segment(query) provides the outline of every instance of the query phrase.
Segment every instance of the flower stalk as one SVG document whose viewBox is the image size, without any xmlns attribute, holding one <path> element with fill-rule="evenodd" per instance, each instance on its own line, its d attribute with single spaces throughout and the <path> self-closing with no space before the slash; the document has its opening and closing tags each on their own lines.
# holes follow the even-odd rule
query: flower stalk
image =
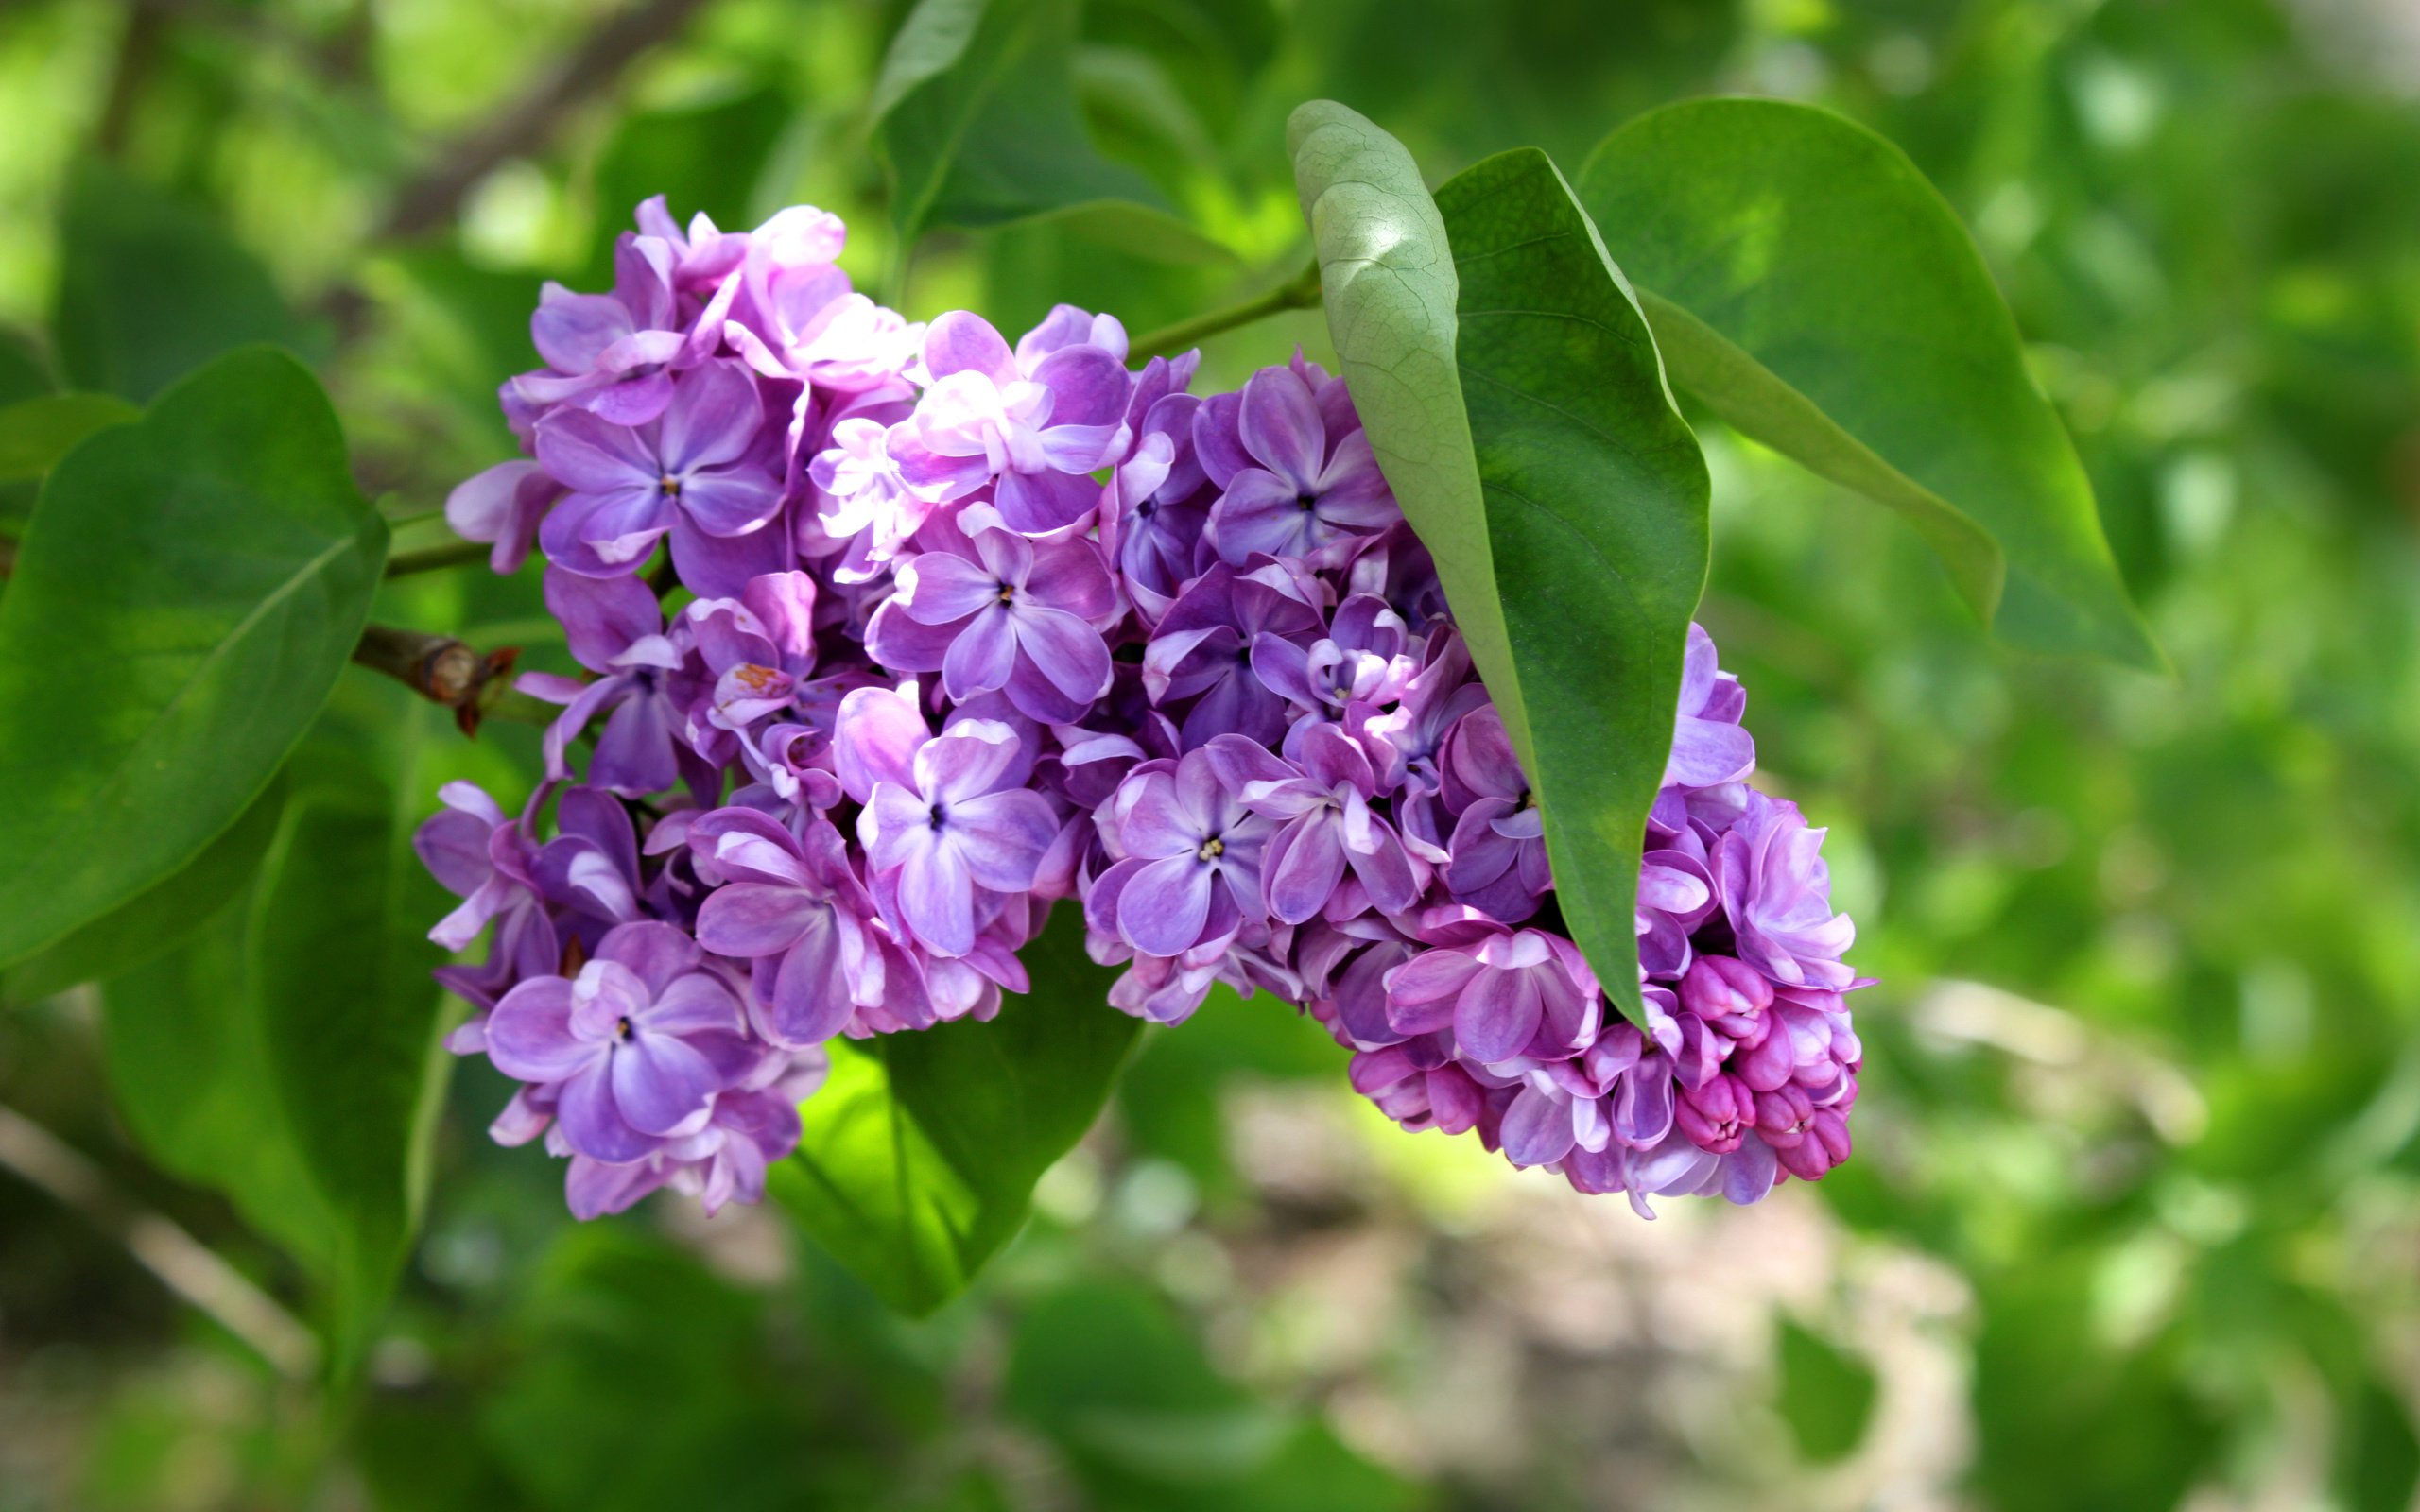
<svg viewBox="0 0 2420 1512">
<path fill-rule="evenodd" d="M 1283 284 L 1252 300 L 1179 321 L 1141 336 L 1133 341 L 1131 354 L 1136 359 L 1180 352 L 1211 336 L 1288 311 L 1316 307 L 1322 298 L 1319 267 L 1315 262 Z"/>
<path fill-rule="evenodd" d="M 483 654 L 454 637 L 375 624 L 367 626 L 352 658 L 356 663 L 397 679 L 424 697 L 452 710 L 464 735 L 475 736 L 481 720 L 490 716 L 544 724 L 554 718 L 550 708 L 510 690 L 510 674 L 519 655 L 519 647 L 504 647 Z"/>
</svg>

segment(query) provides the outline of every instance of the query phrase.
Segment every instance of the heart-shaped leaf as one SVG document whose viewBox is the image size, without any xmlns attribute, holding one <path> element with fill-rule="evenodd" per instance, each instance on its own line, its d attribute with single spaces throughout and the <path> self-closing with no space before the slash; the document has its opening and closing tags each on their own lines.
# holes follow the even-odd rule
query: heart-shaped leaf
<svg viewBox="0 0 2420 1512">
<path fill-rule="evenodd" d="M 187 865 L 251 803 L 319 712 L 362 627 L 387 546 L 387 527 L 354 487 L 335 415 L 310 374 L 283 352 L 253 348 L 229 355 L 165 393 L 140 423 L 105 430 L 81 444 L 47 479 L 0 610 L 0 785 L 11 795 L 0 816 L 0 965 L 15 961 L 123 903 Z"/>
<path fill-rule="evenodd" d="M 994 1022 L 963 1022 L 862 1041 L 833 1040 L 831 1077 L 802 1108 L 804 1142 L 770 1176 L 770 1188 L 814 1238 L 893 1308 L 926 1314 L 964 1290 L 983 1264 L 1022 1228 L 1035 1181 L 1090 1127 L 1139 1036 L 1139 1022 L 1107 1005 L 1107 990 L 1115 974 L 1086 957 L 1080 914 L 1070 904 L 1021 953 L 1033 990 L 1006 999 Z"/>
<path fill-rule="evenodd" d="M 1675 380 L 1740 431 L 1904 513 L 1942 556 L 1962 590 L 2012 643 L 2043 651 L 2092 653 L 2152 670 L 2166 664 L 2127 595 L 2102 533 L 2089 483 L 2057 416 L 2029 378 L 2018 331 L 1972 241 L 1940 195 L 1892 143 L 1827 111 L 1779 101 L 1717 98 L 1674 105 L 1631 121 L 1601 143 L 1580 176 L 1581 197 L 1622 266 L 1650 295 L 1649 310 Z M 2005 557 L 2005 593 L 1994 595 L 1996 571 L 1983 536 Z"/>
</svg>

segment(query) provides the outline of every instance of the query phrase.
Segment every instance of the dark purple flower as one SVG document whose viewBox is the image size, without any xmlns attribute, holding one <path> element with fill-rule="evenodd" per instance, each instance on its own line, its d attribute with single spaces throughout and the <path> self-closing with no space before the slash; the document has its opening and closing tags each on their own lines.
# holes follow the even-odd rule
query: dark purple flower
<svg viewBox="0 0 2420 1512">
<path fill-rule="evenodd" d="M 1186 587 L 1156 627 L 1144 655 L 1144 686 L 1154 704 L 1192 699 L 1180 726 L 1184 747 L 1191 749 L 1220 734 L 1236 732 L 1263 745 L 1275 744 L 1286 729 L 1288 705 L 1283 696 L 1270 689 L 1253 669 L 1253 645 L 1267 635 L 1310 643 L 1324 630 L 1322 615 L 1288 576 L 1271 567 L 1241 574 L 1220 562 Z"/>
<path fill-rule="evenodd" d="M 527 1082 L 557 1086 L 558 1125 L 573 1149 L 595 1160 L 624 1163 L 657 1151 L 664 1140 L 703 1128 L 713 1097 L 755 1063 L 760 1053 L 748 1042 L 740 1005 L 722 978 L 702 970 L 696 943 L 667 924 L 639 921 L 612 931 L 576 978 L 550 976 L 526 981 L 507 995 L 489 1017 L 488 1056 L 503 1073 Z"/>
<path fill-rule="evenodd" d="M 1596 1035 L 1599 1004 L 1596 979 L 1570 941 L 1538 930 L 1512 931 L 1486 925 L 1470 943 L 1429 949 L 1386 973 L 1391 1022 L 1398 1032 L 1413 1036 L 1451 1027 L 1458 1044 L 1475 1062 L 1499 1063 L 1531 1052 L 1532 1043 L 1548 1054 L 1566 1054 L 1586 1044 Z"/>
<path fill-rule="evenodd" d="M 715 679 L 707 718 L 719 729 L 741 733 L 763 719 L 792 710 L 815 666 L 814 618 L 816 589 L 812 576 L 794 571 L 753 577 L 736 599 L 699 599 L 683 611 L 690 635 L 708 674 Z"/>
<path fill-rule="evenodd" d="M 1019 762 L 1029 771 L 1030 760 L 1012 729 L 996 721 L 970 720 L 933 737 L 908 698 L 885 690 L 862 690 L 842 700 L 838 737 L 842 784 L 865 805 L 857 825 L 873 876 L 893 890 L 900 919 L 920 943 L 938 955 L 963 956 L 976 947 L 977 893 L 1013 893 L 1028 889 L 1061 826 L 1046 799 L 1020 785 Z"/>
<path fill-rule="evenodd" d="M 619 1166 L 574 1154 L 566 1177 L 566 1202 L 576 1217 L 584 1220 L 625 1211 L 647 1194 L 666 1186 L 696 1194 L 709 1218 L 731 1200 L 753 1205 L 762 1199 L 767 1170 L 796 1148 L 803 1132 L 798 1105 L 819 1089 L 828 1071 L 828 1059 L 818 1050 L 792 1057 L 769 1057 L 764 1068 L 737 1087 L 717 1094 L 705 1127 L 665 1143 L 661 1150 Z"/>
<path fill-rule="evenodd" d="M 423 823 L 413 836 L 414 850 L 437 880 L 464 902 L 428 932 L 430 939 L 450 951 L 465 950 L 493 919 L 497 934 L 487 962 L 479 967 L 441 967 L 439 975 L 445 986 L 485 1010 L 522 978 L 554 972 L 560 960 L 559 936 L 541 898 L 534 869 L 538 849 L 521 819 L 509 818 L 492 798 L 471 782 L 453 782 L 439 790 L 443 808 Z M 473 1018 L 455 1032 L 448 1044 L 459 1054 L 483 1049 L 482 1018 Z"/>
<path fill-rule="evenodd" d="M 1416 795 L 1436 793 L 1443 785 L 1440 760 L 1450 733 L 1466 715 L 1489 703 L 1486 692 L 1477 679 L 1467 650 L 1458 634 L 1447 626 L 1430 635 L 1420 669 L 1407 682 L 1398 704 L 1384 713 L 1357 710 L 1348 715 L 1347 726 L 1371 753 L 1383 785 Z"/>
<path fill-rule="evenodd" d="M 1092 542 L 1033 542 L 1007 529 L 979 530 L 971 541 L 952 530 L 927 531 L 938 543 L 901 565 L 896 594 L 877 611 L 867 634 L 868 648 L 880 662 L 900 671 L 941 672 L 946 696 L 960 701 L 998 689 L 1028 718 L 1055 724 L 1077 720 L 1111 685 L 1111 656 L 1095 624 L 1115 612 L 1115 589 Z"/>
<path fill-rule="evenodd" d="M 830 824 L 816 819 L 801 838 L 763 813 L 724 807 L 691 822 L 686 834 L 701 868 L 721 881 L 698 912 L 699 943 L 717 954 L 759 963 L 759 981 L 749 1007 L 757 1033 L 773 1043 L 796 1049 L 821 1042 L 844 1027 L 857 1005 L 876 1005 L 883 1000 L 882 961 L 866 939 L 865 925 L 874 910 L 848 863 L 842 837 Z"/>
<path fill-rule="evenodd" d="M 1309 713 L 1330 719 L 1341 718 L 1356 704 L 1373 711 L 1396 701 L 1417 668 L 1406 652 L 1409 638 L 1402 619 L 1376 595 L 1357 594 L 1344 600 L 1332 616 L 1326 636 L 1307 645 L 1276 634 L 1257 636 L 1253 644 L 1253 671 L 1266 685 Z"/>
<path fill-rule="evenodd" d="M 1829 902 L 1829 873 L 1819 852 L 1825 831 L 1808 828 L 1795 804 L 1750 791 L 1744 814 L 1713 847 L 1713 869 L 1740 957 L 1781 984 L 1840 990 L 1852 985 L 1855 973 L 1839 959 L 1855 939 L 1854 924 L 1847 916 L 1833 914 Z"/>
<path fill-rule="evenodd" d="M 1459 798 L 1465 801 L 1453 831 L 1443 880 L 1456 901 L 1469 903 L 1508 923 L 1529 918 L 1551 884 L 1542 816 L 1496 709 L 1492 705 L 1474 712 L 1461 721 L 1445 747 L 1444 772 L 1449 803 Z"/>
<path fill-rule="evenodd" d="M 1288 734 L 1288 760 L 1280 760 L 1243 736 L 1221 735 L 1206 748 L 1246 808 L 1281 823 L 1263 855 L 1263 881 L 1269 913 L 1288 924 L 1301 924 L 1330 908 L 1349 867 L 1377 908 L 1391 914 L 1410 908 L 1427 881 L 1427 868 L 1410 855 L 1390 823 L 1370 807 L 1378 786 L 1367 754 L 1335 725 L 1305 723 Z"/>
<path fill-rule="evenodd" d="M 1212 478 L 1223 490 L 1210 516 L 1209 537 L 1226 562 L 1240 566 L 1254 553 L 1309 558 L 1343 537 L 1375 532 L 1399 518 L 1399 511 L 1375 461 L 1366 433 L 1357 428 L 1330 442 L 1329 429 L 1312 394 L 1301 377 L 1287 368 L 1264 368 L 1247 383 L 1236 414 L 1236 439 L 1253 464 L 1220 476 L 1213 464 Z M 1211 465 L 1215 448 L 1204 447 L 1204 465 Z"/>
<path fill-rule="evenodd" d="M 1704 788 L 1741 780 L 1754 769 L 1754 741 L 1738 723 L 1744 709 L 1744 696 L 1735 677 L 1720 671 L 1716 647 L 1707 633 L 1693 622 L 1689 628 L 1679 696 L 1674 742 L 1664 778 L 1665 783 Z"/>
<path fill-rule="evenodd" d="M 1247 809 L 1220 780 L 1209 751 L 1197 748 L 1176 763 L 1154 763 L 1129 775 L 1109 803 L 1122 857 L 1095 883 L 1085 907 L 1098 933 L 1117 935 L 1145 954 L 1172 956 L 1235 936 L 1247 920 L 1263 917 L 1261 858 L 1272 823 Z"/>
<path fill-rule="evenodd" d="M 1102 502 L 1102 542 L 1122 575 L 1127 591 L 1147 624 L 1156 624 L 1197 569 L 1209 496 L 1203 487 L 1204 475 L 1191 445 L 1192 417 L 1201 402 L 1187 393 L 1170 393 L 1155 402 L 1142 417 L 1134 450 L 1116 468 Z"/>
<path fill-rule="evenodd" d="M 725 361 L 680 374 L 661 419 L 635 427 L 615 425 L 587 411 L 561 410 L 538 425 L 537 457 L 547 472 L 571 491 L 544 520 L 539 541 L 554 564 L 588 576 L 610 577 L 636 571 L 663 537 L 683 522 L 707 538 L 739 537 L 759 531 L 771 521 L 782 504 L 780 481 L 755 455 L 764 413 L 754 384 L 744 370 Z"/>
<path fill-rule="evenodd" d="M 448 525 L 465 540 L 492 542 L 491 568 L 501 575 L 516 572 L 527 558 L 547 508 L 562 492 L 562 487 L 535 461 L 517 459 L 494 465 L 453 489 L 443 507 Z"/>
<path fill-rule="evenodd" d="M 993 507 L 1008 528 L 1033 536 L 1059 531 L 1083 521 L 1098 505 L 1100 490 L 1088 474 L 1115 458 L 1129 436 L 1122 421 L 1133 383 L 1119 355 L 1092 343 L 1059 346 L 1026 369 L 991 324 L 967 312 L 952 312 L 932 322 L 925 335 L 924 361 L 932 381 L 911 419 L 892 429 L 888 446 L 910 490 L 936 502 L 963 498 L 991 484 Z"/>
<path fill-rule="evenodd" d="M 507 385 L 509 398 L 528 412 L 572 405 L 614 425 L 638 426 L 662 417 L 674 391 L 669 368 L 693 365 L 711 352 L 717 338 L 718 318 L 684 330 L 671 281 L 679 256 L 674 247 L 658 238 L 624 232 L 615 244 L 615 291 L 610 295 L 579 295 L 550 281 L 544 284 L 530 326 L 533 343 L 552 371 L 521 374 Z"/>
<path fill-rule="evenodd" d="M 566 755 L 570 740 L 600 714 L 612 710 L 590 764 L 590 782 L 632 798 L 670 789 L 696 760 L 682 735 L 686 720 L 671 693 L 673 675 L 684 665 L 685 650 L 665 632 L 654 594 L 632 578 L 594 579 L 550 569 L 544 582 L 548 608 L 564 626 L 574 658 L 602 676 L 588 683 L 545 673 L 524 674 L 515 686 L 538 698 L 568 706 L 548 730 L 544 745 L 550 779 L 569 776 Z"/>
</svg>

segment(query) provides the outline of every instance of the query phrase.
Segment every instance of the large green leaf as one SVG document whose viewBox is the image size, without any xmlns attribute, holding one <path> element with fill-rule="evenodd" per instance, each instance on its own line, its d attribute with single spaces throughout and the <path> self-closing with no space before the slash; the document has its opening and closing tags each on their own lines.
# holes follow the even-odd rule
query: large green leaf
<svg viewBox="0 0 2420 1512">
<path fill-rule="evenodd" d="M 1076 0 L 921 0 L 892 42 L 868 107 L 876 143 L 892 177 L 892 223 L 904 247 L 931 226 L 985 227 L 1094 201 L 1129 200 L 1164 210 L 1166 200 L 1142 173 L 1100 158 L 1086 133 L 1070 73 L 1076 28 Z"/>
<path fill-rule="evenodd" d="M 1461 634 L 1529 770 L 1536 770 L 1522 713 L 1524 698 L 1497 592 L 1486 509 L 1456 361 L 1458 281 L 1443 221 L 1414 162 L 1399 143 L 1357 113 L 1333 101 L 1312 101 L 1294 110 L 1288 125 L 1298 195 L 1312 234 L 1329 330 L 1374 452 L 1407 518 L 1432 553 Z"/>
<path fill-rule="evenodd" d="M 391 786 L 365 763 L 348 763 L 294 796 L 265 862 L 246 930 L 249 971 L 267 1050 L 267 1069 L 309 1179 L 337 1221 L 330 1334 L 339 1368 L 356 1354 L 401 1266 L 423 1203 L 428 1138 L 450 1060 L 439 1045 L 441 997 L 431 972 L 445 957 L 424 936 L 448 902 L 411 851 L 411 820 Z"/>
<path fill-rule="evenodd" d="M 87 924 L 0 975 L 0 1001 L 27 1004 L 78 984 L 117 975 L 173 951 L 206 929 L 218 927 L 216 918 L 231 898 L 243 895 L 276 833 L 285 799 L 282 784 L 273 783 L 242 816 L 187 866 L 113 911 Z"/>
<path fill-rule="evenodd" d="M 1113 971 L 1093 964 L 1084 954 L 1081 917 L 1071 907 L 1063 908 L 1022 956 L 1033 981 L 1030 995 L 1008 998 L 993 1023 L 964 1022 L 864 1041 L 833 1040 L 831 1077 L 802 1108 L 805 1134 L 798 1151 L 772 1172 L 771 1189 L 820 1243 L 893 1307 L 922 1315 L 959 1294 L 1026 1220 L 1033 1183 L 1088 1129 L 1138 1038 L 1139 1022 L 1107 1005 Z"/>
<path fill-rule="evenodd" d="M 251 804 L 317 713 L 359 634 L 386 550 L 387 527 L 353 485 L 335 415 L 310 375 L 285 354 L 258 348 L 229 355 L 164 395 L 144 421 L 90 438 L 47 479 L 0 610 L 0 787 L 11 798 L 0 814 L 0 963 L 13 962 L 125 902 L 186 865 Z"/>
<path fill-rule="evenodd" d="M 138 179 L 98 163 L 85 162 L 73 170 L 63 200 L 60 263 L 61 273 L 54 327 L 55 346 L 68 385 L 147 402 L 177 379 L 236 347 L 262 341 L 304 351 L 312 335 L 286 308 L 263 264 L 198 210 Z"/>
<path fill-rule="evenodd" d="M 1623 267 L 1660 301 L 1649 306 L 1676 380 L 1740 431 L 1906 514 L 1943 555 L 1961 587 L 2012 643 L 2045 651 L 2094 653 L 2153 670 L 2165 663 L 2126 593 L 2104 538 L 2088 480 L 2056 415 L 2028 376 L 2020 335 L 1976 248 L 1945 202 L 1894 145 L 1824 110 L 1772 100 L 1721 99 L 1688 102 L 1642 115 L 1604 140 L 1581 174 L 1582 198 Z M 1995 564 L 1967 524 L 1981 528 L 2006 558 L 2005 592 L 1994 603 Z"/>
<path fill-rule="evenodd" d="M 1645 317 L 1562 175 L 1543 152 L 1527 147 L 1481 162 L 1436 192 L 1460 278 L 1458 363 L 1482 490 L 1497 593 L 1521 686 L 1531 694 L 1527 712 L 1530 782 L 1541 801 L 1562 916 L 1615 1002 L 1636 1015 L 1634 895 L 1645 827 L 1672 743 L 1681 662 L 1708 563 L 1707 472 L 1694 436 L 1674 408 Z"/>
</svg>

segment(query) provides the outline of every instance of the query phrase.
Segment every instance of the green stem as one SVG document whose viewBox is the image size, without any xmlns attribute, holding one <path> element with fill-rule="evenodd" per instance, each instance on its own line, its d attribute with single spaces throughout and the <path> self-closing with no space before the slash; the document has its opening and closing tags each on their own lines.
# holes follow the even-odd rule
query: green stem
<svg viewBox="0 0 2420 1512">
<path fill-rule="evenodd" d="M 1319 266 L 1314 262 L 1288 282 L 1252 300 L 1185 319 L 1150 333 L 1132 343 L 1132 356 L 1140 357 L 1169 354 L 1197 345 L 1206 337 L 1290 310 L 1315 307 L 1322 299 Z"/>
<path fill-rule="evenodd" d="M 392 578 L 469 564 L 488 558 L 493 549 L 489 543 L 458 541 L 416 551 L 395 554 L 388 559 L 384 576 Z"/>
<path fill-rule="evenodd" d="M 443 518 L 445 511 L 441 505 L 409 512 L 386 513 L 384 517 L 390 529 L 399 531 L 410 526 Z"/>
</svg>

